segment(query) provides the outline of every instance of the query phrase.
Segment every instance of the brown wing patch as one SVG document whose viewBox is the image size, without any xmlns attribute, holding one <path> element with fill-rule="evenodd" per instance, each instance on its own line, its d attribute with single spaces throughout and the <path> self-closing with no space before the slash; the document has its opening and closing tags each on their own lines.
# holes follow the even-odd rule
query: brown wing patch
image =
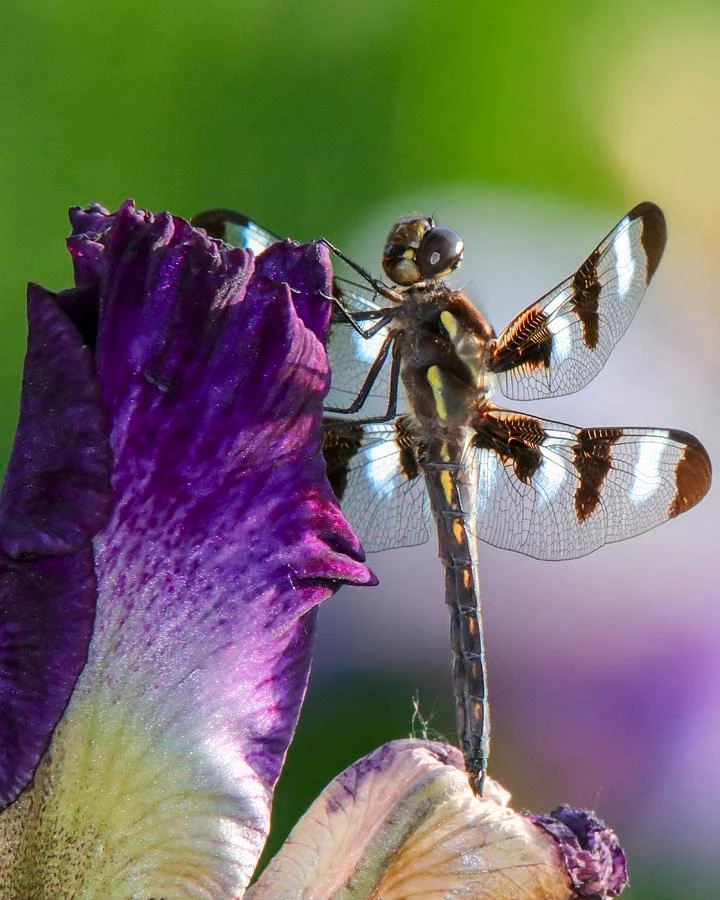
<svg viewBox="0 0 720 900">
<path fill-rule="evenodd" d="M 523 365 L 535 368 L 546 368 L 550 366 L 553 336 L 547 328 L 547 315 L 537 306 L 531 306 L 523 312 L 513 324 L 511 329 L 503 337 L 502 342 L 497 342 L 492 350 L 490 368 L 495 372 L 507 371 Z"/>
<path fill-rule="evenodd" d="M 676 493 L 669 511 L 669 516 L 674 517 L 691 508 L 701 500 L 709 488 L 711 481 L 711 465 L 709 457 L 701 443 L 689 433 L 673 429 L 669 431 L 669 438 L 686 446 L 676 468 Z"/>
<path fill-rule="evenodd" d="M 395 420 L 396 442 L 399 452 L 400 470 L 407 480 L 412 480 L 420 474 L 419 462 L 424 454 L 423 446 L 419 441 L 415 430 L 411 424 L 412 420 L 406 416 L 400 416 Z"/>
<path fill-rule="evenodd" d="M 572 280 L 573 296 L 571 300 L 571 306 L 580 320 L 583 331 L 583 341 L 588 349 L 593 350 L 597 346 L 599 338 L 599 327 L 598 300 L 602 286 L 597 274 L 597 264 L 600 257 L 600 252 L 597 248 L 585 261 L 576 272 Z"/>
<path fill-rule="evenodd" d="M 592 428 L 578 430 L 576 444 L 573 450 L 573 460 L 579 481 L 574 497 L 575 511 L 579 521 L 584 522 L 592 515 L 600 501 L 600 493 L 605 479 L 611 468 L 611 446 L 624 434 L 621 428 Z"/>
<path fill-rule="evenodd" d="M 649 283 L 658 266 L 664 250 L 667 238 L 667 229 L 664 215 L 658 206 L 653 203 L 647 201 L 637 205 L 628 214 L 628 219 L 632 220 L 642 218 L 641 242 L 646 255 L 646 276 Z"/>
<path fill-rule="evenodd" d="M 516 477 L 525 484 L 529 484 L 542 463 L 542 454 L 539 448 L 545 436 L 545 432 L 539 420 L 534 417 L 520 414 L 499 415 L 484 412 L 482 425 L 477 429 L 473 442 L 473 447 L 494 451 L 504 463 L 511 461 Z"/>
<path fill-rule="evenodd" d="M 342 501 L 347 485 L 347 481 L 350 462 L 362 445 L 363 435 L 363 429 L 360 424 L 341 420 L 330 417 L 325 417 L 322 424 L 322 452 L 326 462 L 327 476 L 333 491 L 338 500 Z"/>
</svg>

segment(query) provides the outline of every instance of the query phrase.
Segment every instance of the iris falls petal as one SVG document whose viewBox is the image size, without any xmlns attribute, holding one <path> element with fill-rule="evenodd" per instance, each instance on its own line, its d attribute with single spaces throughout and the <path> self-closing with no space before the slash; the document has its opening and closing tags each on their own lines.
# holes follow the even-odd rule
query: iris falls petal
<svg viewBox="0 0 720 900">
<path fill-rule="evenodd" d="M 92 357 L 73 325 L 58 308 L 51 295 L 34 285 L 28 291 L 28 345 L 23 382 L 20 420 L 0 499 L 0 805 L 7 806 L 27 783 L 63 711 L 87 655 L 95 610 L 96 583 L 93 566 L 92 537 L 106 521 L 110 512 L 110 455 L 107 417 L 102 404 Z"/>
<path fill-rule="evenodd" d="M 332 499 L 320 453 L 321 402 L 329 380 L 323 342 L 328 322 L 331 269 L 323 246 L 278 244 L 256 261 L 249 252 L 227 248 L 169 214 L 153 216 L 127 203 L 113 216 L 97 206 L 73 212 L 70 242 L 78 288 L 56 299 L 94 354 L 103 402 L 109 416 L 113 498 L 109 519 L 93 543 L 98 606 L 87 663 L 30 788 L 0 817 L 0 895 L 31 896 L 28 885 L 39 884 L 52 897 L 240 897 L 252 873 L 267 834 L 272 791 L 295 726 L 307 680 L 317 605 L 343 582 L 371 583 L 359 546 Z M 95 291 L 100 299 L 96 316 L 87 298 Z"/>
</svg>

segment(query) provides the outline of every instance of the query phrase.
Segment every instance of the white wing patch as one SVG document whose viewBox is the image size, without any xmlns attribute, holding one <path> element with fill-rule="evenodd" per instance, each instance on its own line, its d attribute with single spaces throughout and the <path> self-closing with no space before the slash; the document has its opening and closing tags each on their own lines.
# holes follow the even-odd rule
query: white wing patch
<svg viewBox="0 0 720 900">
<path fill-rule="evenodd" d="M 548 449 L 545 445 L 555 443 L 549 435 L 543 442 L 541 450 L 543 458 L 540 466 L 534 477 L 539 502 L 543 504 L 549 504 L 553 502 L 568 476 L 564 460 L 557 452 Z"/>
<path fill-rule="evenodd" d="M 573 341 L 571 328 L 574 322 L 567 316 L 557 315 L 547 321 L 547 327 L 554 337 L 552 349 L 552 354 L 558 362 L 562 362 L 569 358 L 572 352 Z"/>
<path fill-rule="evenodd" d="M 373 488 L 377 497 L 383 500 L 389 499 L 395 489 L 394 478 L 398 469 L 398 452 L 392 452 L 392 445 L 377 443 L 366 447 L 366 464 L 363 471 Z"/>
<path fill-rule="evenodd" d="M 621 229 L 613 245 L 617 278 L 617 295 L 619 300 L 623 300 L 628 293 L 633 283 L 636 261 L 633 257 L 630 235 L 629 223 L 626 218 L 625 227 Z"/>
<path fill-rule="evenodd" d="M 636 506 L 641 504 L 651 497 L 662 483 L 660 476 L 660 464 L 663 454 L 668 451 L 668 446 L 664 441 L 669 437 L 669 432 L 665 429 L 650 431 L 645 439 L 638 443 L 638 456 L 633 468 L 633 481 L 630 491 L 630 499 L 632 504 Z M 663 440 L 653 440 L 654 436 Z"/>
<path fill-rule="evenodd" d="M 474 463 L 477 467 L 477 496 L 476 511 L 478 515 L 485 512 L 491 497 L 495 491 L 500 469 L 502 469 L 502 464 L 496 453 L 488 450 L 482 450 L 476 453 Z"/>
</svg>

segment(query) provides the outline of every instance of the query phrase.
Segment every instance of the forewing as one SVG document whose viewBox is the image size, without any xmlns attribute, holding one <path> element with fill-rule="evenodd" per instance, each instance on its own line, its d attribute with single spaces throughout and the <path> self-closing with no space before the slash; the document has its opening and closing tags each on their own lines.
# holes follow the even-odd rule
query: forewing
<svg viewBox="0 0 720 900">
<path fill-rule="evenodd" d="M 382 327 L 372 338 L 366 338 L 353 327 L 348 319 L 341 311 L 358 318 L 357 323 L 364 330 L 371 328 L 378 318 L 360 318 L 379 314 L 382 308 L 376 301 L 374 293 L 362 286 L 336 278 L 335 289 L 337 301 L 334 305 L 329 337 L 327 345 L 331 368 L 331 388 L 324 404 L 328 407 L 344 409 L 350 406 L 360 392 L 374 362 L 391 333 L 389 327 Z M 392 348 L 389 348 L 387 357 L 370 390 L 368 399 L 356 416 L 361 418 L 382 415 L 387 409 L 391 386 L 390 377 Z M 408 408 L 404 387 L 399 383 L 397 413 L 407 412 Z"/>
<path fill-rule="evenodd" d="M 652 528 L 694 506 L 707 493 L 711 478 L 710 460 L 701 444 L 690 433 L 669 429 L 623 428 L 579 428 L 491 407 L 483 412 L 464 457 L 461 476 L 477 485 L 477 505 L 470 520 L 471 529 L 481 541 L 541 559 L 562 559 L 583 556 L 604 544 L 629 538 Z"/>
<path fill-rule="evenodd" d="M 660 261 L 666 242 L 666 227 L 663 213 L 654 203 L 644 202 L 632 209 L 615 227 L 589 256 L 575 273 L 521 313 L 504 329 L 491 349 L 489 367 L 497 375 L 502 392 L 509 398 L 528 400 L 568 394 L 577 391 L 593 379 L 605 363 L 613 347 L 626 330 Z"/>
<path fill-rule="evenodd" d="M 417 425 L 410 416 L 403 416 L 390 423 L 363 423 L 327 417 L 323 420 L 323 451 L 327 466 L 328 478 L 348 520 L 368 552 L 423 543 L 428 540 L 431 515 L 419 462 L 424 450 L 417 437 Z"/>
<path fill-rule="evenodd" d="M 251 250 L 257 256 L 270 246 L 282 239 L 256 223 L 243 214 L 229 209 L 212 209 L 198 214 L 191 219 L 192 226 L 203 228 L 210 237 L 217 238 L 234 247 Z"/>
</svg>

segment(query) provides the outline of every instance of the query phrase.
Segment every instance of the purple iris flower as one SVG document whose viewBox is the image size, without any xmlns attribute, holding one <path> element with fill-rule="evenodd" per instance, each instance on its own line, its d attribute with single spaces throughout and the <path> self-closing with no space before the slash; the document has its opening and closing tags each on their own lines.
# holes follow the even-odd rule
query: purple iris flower
<svg viewBox="0 0 720 900">
<path fill-rule="evenodd" d="M 213 896 L 232 896 L 248 882 L 269 828 L 270 802 L 306 689 L 317 606 L 344 583 L 373 583 L 359 545 L 342 517 L 325 477 L 320 447 L 321 404 L 330 378 L 323 346 L 329 319 L 330 266 L 324 247 L 284 242 L 254 261 L 251 252 L 229 249 L 170 214 L 154 216 L 126 203 L 113 216 L 98 206 L 71 212 L 75 288 L 56 295 L 32 285 L 28 297 L 29 339 L 19 426 L 0 502 L 0 795 L 5 806 L 34 778 L 30 787 L 2 818 L 1 896 L 37 872 L 38 884 L 68 883 L 67 861 L 78 853 L 77 896 L 110 896 L 122 886 L 129 896 L 174 896 L 193 885 Z"/>
<path fill-rule="evenodd" d="M 330 374 L 323 345 L 329 323 L 332 275 L 325 247 L 281 242 L 259 256 L 226 246 L 170 214 L 152 215 L 127 202 L 114 215 L 97 206 L 71 212 L 75 288 L 55 294 L 34 285 L 28 291 L 29 336 L 18 430 L 0 499 L 0 804 L 0 897 L 236 898 L 246 890 L 269 829 L 272 795 L 307 686 L 317 606 L 342 585 L 375 583 L 329 488 L 320 449 L 320 419 Z M 467 893 L 498 872 L 495 896 L 614 897 L 625 883 L 624 860 L 611 831 L 573 811 L 561 820 L 524 817 L 507 808 L 508 795 L 491 780 L 481 801 L 469 789 L 458 750 L 425 741 L 400 741 L 381 748 L 340 775 L 321 795 L 257 884 L 254 897 L 364 896 L 404 897 L 411 888 Z"/>
</svg>

